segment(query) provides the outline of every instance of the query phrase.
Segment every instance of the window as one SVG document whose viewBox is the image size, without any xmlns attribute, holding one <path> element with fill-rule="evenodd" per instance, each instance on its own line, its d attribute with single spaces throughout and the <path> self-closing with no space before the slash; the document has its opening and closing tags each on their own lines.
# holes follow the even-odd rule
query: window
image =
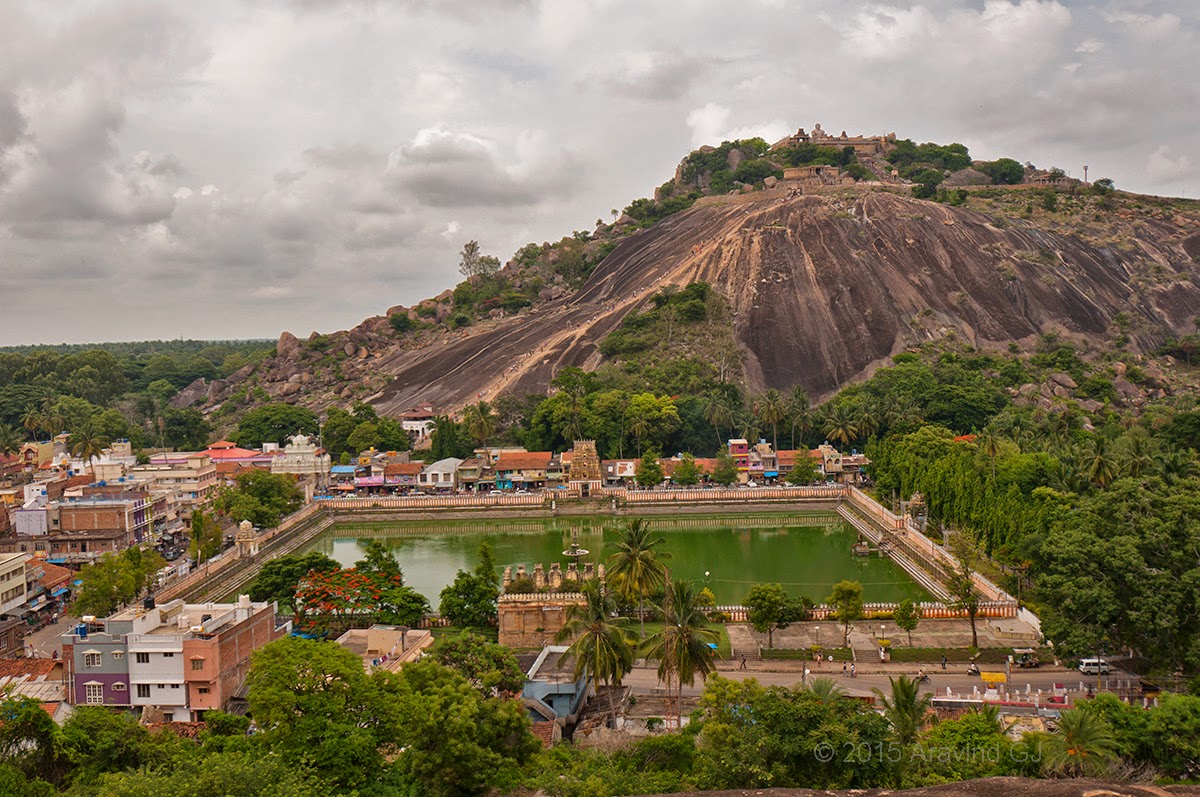
<svg viewBox="0 0 1200 797">
<path fill-rule="evenodd" d="M 87 704 L 103 704 L 103 684 L 87 684 L 85 688 Z"/>
<path fill-rule="evenodd" d="M 138 698 L 150 698 L 150 684 L 136 684 L 136 693 Z"/>
<path fill-rule="evenodd" d="M 84 653 L 84 667 L 100 667 L 102 654 L 97 652 L 95 653 Z"/>
<path fill-rule="evenodd" d="M 150 659 L 149 658 L 149 653 L 141 652 L 137 652 L 135 655 L 136 663 L 141 664 L 148 664 Z"/>
<path fill-rule="evenodd" d="M 163 653 L 164 658 L 173 658 L 175 654 L 172 652 L 165 652 L 167 653 Z"/>
<path fill-rule="evenodd" d="M 202 695 L 205 695 L 209 693 L 209 688 L 207 687 L 199 687 L 198 689 L 198 693 Z"/>
<path fill-rule="evenodd" d="M 191 659 L 191 671 L 202 671 L 204 667 L 204 659 L 201 658 Z"/>
<path fill-rule="evenodd" d="M 123 660 L 125 653 L 124 651 L 113 651 L 111 654 L 114 659 L 118 661 Z"/>
<path fill-rule="evenodd" d="M 171 684 L 171 689 L 179 689 L 181 685 L 177 684 Z"/>
<path fill-rule="evenodd" d="M 111 687 L 112 691 L 116 692 L 120 691 L 121 692 L 127 691 L 127 685 L 123 683 L 114 683 Z"/>
</svg>

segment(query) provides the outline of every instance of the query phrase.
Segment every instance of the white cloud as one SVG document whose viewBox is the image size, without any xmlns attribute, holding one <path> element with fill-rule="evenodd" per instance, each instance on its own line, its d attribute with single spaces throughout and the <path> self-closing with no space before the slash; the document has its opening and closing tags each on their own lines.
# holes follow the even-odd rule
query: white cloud
<svg viewBox="0 0 1200 797">
<path fill-rule="evenodd" d="M 395 303 L 409 304 L 453 284 L 461 243 L 472 237 L 503 260 L 527 241 L 555 240 L 654 190 L 692 146 L 757 135 L 771 140 L 819 121 L 829 130 L 967 143 L 978 157 L 1008 156 L 1114 178 L 1122 188 L 1158 193 L 1178 191 L 1180 175 L 1195 174 L 1200 84 L 1183 78 L 1194 72 L 1198 14 L 1186 0 L 1126 3 L 1103 0 L 758 0 L 736 10 L 720 0 L 692 0 L 688 7 L 623 0 L 452 2 L 267 2 L 215 0 L 200 4 L 113 0 L 101 4 L 0 2 L 0 278 L 12 283 L 14 263 L 46 275 L 4 311 L 0 344 L 38 335 L 41 307 L 58 307 L 62 337 L 88 339 L 96 336 L 96 306 L 130 309 L 105 313 L 104 337 L 277 335 L 281 328 L 343 329 Z"/>
</svg>

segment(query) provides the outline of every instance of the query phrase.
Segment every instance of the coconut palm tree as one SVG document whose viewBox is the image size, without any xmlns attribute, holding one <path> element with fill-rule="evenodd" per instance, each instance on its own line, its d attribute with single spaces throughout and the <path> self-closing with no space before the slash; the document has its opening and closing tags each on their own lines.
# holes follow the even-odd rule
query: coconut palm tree
<svg viewBox="0 0 1200 797">
<path fill-rule="evenodd" d="M 722 447 L 723 442 L 721 432 L 721 427 L 727 427 L 732 423 L 733 411 L 726 398 L 718 393 L 711 393 L 703 399 L 702 409 L 707 422 L 713 425 L 717 440 L 718 450 Z"/>
<path fill-rule="evenodd" d="M 994 482 L 996 476 L 995 467 L 995 462 L 1001 451 L 1002 447 L 999 436 L 989 431 L 985 430 L 978 435 L 975 442 L 980 452 L 988 457 L 990 464 L 991 476 Z"/>
<path fill-rule="evenodd" d="M 758 439 L 760 432 L 758 421 L 754 414 L 750 412 L 742 412 L 737 419 L 737 427 L 739 432 L 744 439 L 752 442 Z"/>
<path fill-rule="evenodd" d="M 787 417 L 787 403 L 781 393 L 776 389 L 772 388 L 755 398 L 753 402 L 753 410 L 758 419 L 763 423 L 771 426 L 773 434 L 773 448 L 778 451 L 778 442 L 777 435 L 778 423 Z"/>
<path fill-rule="evenodd" d="M 632 420 L 629 425 L 629 430 L 635 437 L 639 459 L 642 455 L 642 447 L 644 438 L 653 431 L 653 425 L 651 421 L 643 415 L 639 415 Z"/>
<path fill-rule="evenodd" d="M 23 438 L 17 429 L 6 424 L 0 424 L 0 456 L 6 457 L 18 453 L 23 442 Z"/>
<path fill-rule="evenodd" d="M 902 675 L 897 677 L 888 677 L 891 685 L 890 695 L 886 695 L 878 688 L 872 689 L 884 707 L 884 716 L 888 721 L 897 740 L 902 746 L 915 742 L 921 730 L 929 721 L 932 709 L 933 693 L 921 694 L 917 679 Z"/>
<path fill-rule="evenodd" d="M 708 622 L 693 585 L 690 581 L 680 579 L 667 584 L 664 599 L 664 622 L 661 630 L 644 641 L 639 651 L 648 659 L 659 661 L 658 675 L 667 685 L 669 693 L 672 681 L 677 685 L 676 700 L 677 728 L 681 725 L 682 685 L 692 686 L 698 674 L 703 682 L 716 668 L 713 648 L 709 646 L 720 641 L 718 632 L 708 627 Z"/>
<path fill-rule="evenodd" d="M 30 407 L 22 416 L 20 420 L 23 427 L 32 435 L 34 440 L 38 441 L 38 432 L 45 429 L 46 416 L 34 407 Z"/>
<path fill-rule="evenodd" d="M 1087 453 L 1084 462 L 1087 480 L 1093 484 L 1103 489 L 1113 482 L 1119 475 L 1120 469 L 1119 464 L 1112 454 L 1110 447 L 1105 439 L 1097 436 Z"/>
<path fill-rule="evenodd" d="M 840 442 L 844 445 L 857 438 L 859 433 L 855 422 L 844 409 L 838 406 L 834 406 L 829 408 L 822 426 L 823 432 L 827 439 L 834 442 Z"/>
<path fill-rule="evenodd" d="M 556 642 L 572 641 L 565 654 L 574 657 L 574 677 L 578 678 L 589 671 L 597 683 L 620 684 L 623 677 L 632 669 L 635 654 L 631 635 L 616 616 L 616 603 L 598 580 L 593 579 L 585 584 L 581 590 L 585 598 L 585 603 L 570 606 L 566 609 L 563 628 L 555 635 Z"/>
<path fill-rule="evenodd" d="M 624 527 L 618 530 L 618 539 L 607 545 L 615 550 L 608 558 L 608 577 L 615 589 L 630 600 L 637 599 L 639 617 L 641 624 L 640 638 L 645 639 L 644 602 L 646 597 L 665 582 L 666 576 L 665 560 L 670 559 L 670 553 L 655 549 L 666 542 L 664 538 L 651 538 L 648 524 L 643 518 L 635 518 L 628 521 Z"/>
<path fill-rule="evenodd" d="M 488 440 L 495 431 L 496 417 L 487 402 L 481 401 L 477 404 L 467 407 L 464 413 L 464 421 L 470 434 L 479 442 L 481 447 L 486 448 Z"/>
<path fill-rule="evenodd" d="M 880 425 L 877 414 L 868 406 L 864 406 L 857 411 L 854 416 L 854 424 L 857 430 L 857 437 L 863 437 L 870 438 L 878 432 Z"/>
<path fill-rule="evenodd" d="M 1152 442 L 1145 430 L 1137 426 L 1122 437 L 1121 458 L 1123 462 L 1125 475 L 1135 478 L 1140 477 L 1149 473 L 1154 463 Z"/>
<path fill-rule="evenodd" d="M 1182 479 L 1188 478 L 1196 472 L 1196 457 L 1190 451 L 1183 449 L 1169 449 L 1161 452 L 1154 459 L 1154 471 L 1166 482 L 1172 485 Z"/>
<path fill-rule="evenodd" d="M 102 455 L 104 449 L 110 444 L 109 440 L 99 434 L 91 423 L 86 423 L 70 435 L 69 445 L 72 455 L 84 461 L 89 468 L 93 460 Z"/>
<path fill-rule="evenodd" d="M 1065 712 L 1060 716 L 1057 733 L 1053 734 L 1044 749 L 1042 766 L 1045 774 L 1073 776 L 1096 776 L 1103 775 L 1116 754 L 1116 745 L 1110 725 L 1098 713 L 1081 710 L 1077 708 Z"/>
</svg>

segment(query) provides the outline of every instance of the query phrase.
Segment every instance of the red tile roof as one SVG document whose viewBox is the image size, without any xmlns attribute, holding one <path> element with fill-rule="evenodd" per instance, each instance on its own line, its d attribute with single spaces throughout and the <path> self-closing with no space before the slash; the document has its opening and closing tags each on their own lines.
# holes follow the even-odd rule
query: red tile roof
<svg viewBox="0 0 1200 797">
<path fill-rule="evenodd" d="M 551 722 L 533 722 L 531 728 L 532 734 L 544 747 L 548 748 L 552 746 L 553 742 L 553 735 L 555 727 L 555 723 Z"/>
<path fill-rule="evenodd" d="M 393 463 L 384 465 L 384 476 L 413 475 L 417 475 L 422 471 L 424 467 L 422 463 Z"/>
<path fill-rule="evenodd" d="M 553 452 L 526 452 L 524 453 L 502 453 L 494 464 L 497 471 L 543 470 L 549 465 Z"/>
<path fill-rule="evenodd" d="M 227 460 L 244 459 L 264 456 L 263 452 L 251 450 L 230 445 L 230 447 L 212 447 L 202 453 L 206 454 L 215 462 Z M 217 446 L 221 444 L 213 444 Z"/>
<path fill-rule="evenodd" d="M 23 659 L 0 659 L 0 678 L 17 677 L 31 677 L 35 678 L 47 676 L 61 664 L 58 660 L 39 658 L 27 658 Z"/>
<path fill-rule="evenodd" d="M 42 587 L 49 590 L 73 580 L 76 572 L 71 569 L 44 561 L 38 562 L 43 571 L 43 575 L 40 580 Z"/>
</svg>

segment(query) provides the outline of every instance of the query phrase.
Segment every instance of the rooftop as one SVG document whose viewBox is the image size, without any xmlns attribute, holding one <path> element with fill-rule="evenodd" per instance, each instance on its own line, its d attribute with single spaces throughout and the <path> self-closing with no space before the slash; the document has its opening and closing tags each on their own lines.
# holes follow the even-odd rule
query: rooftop
<svg viewBox="0 0 1200 797">
<path fill-rule="evenodd" d="M 566 653 L 568 646 L 547 646 L 538 657 L 534 664 L 527 672 L 527 680 L 549 683 L 573 683 L 576 679 L 574 673 L 574 657 Z"/>
</svg>

